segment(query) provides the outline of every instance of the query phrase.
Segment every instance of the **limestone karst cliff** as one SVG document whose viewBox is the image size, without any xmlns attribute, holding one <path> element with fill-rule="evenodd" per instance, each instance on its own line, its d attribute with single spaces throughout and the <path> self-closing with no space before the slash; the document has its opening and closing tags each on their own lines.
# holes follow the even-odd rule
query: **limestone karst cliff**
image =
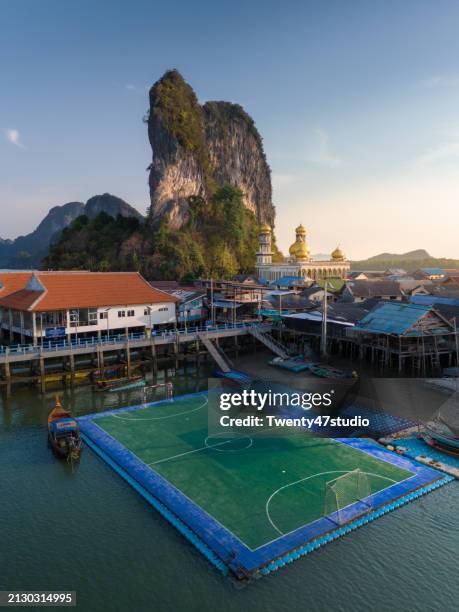
<svg viewBox="0 0 459 612">
<path fill-rule="evenodd" d="M 270 171 L 264 152 L 261 138 L 251 118 L 239 105 L 226 102 L 208 102 L 201 107 L 193 90 L 176 70 L 170 70 L 150 89 L 150 106 L 148 118 L 148 132 L 153 154 L 149 178 L 151 206 L 150 219 L 153 223 L 166 218 L 171 227 L 180 228 L 187 219 L 190 196 L 198 196 L 207 199 L 216 188 L 228 184 L 241 189 L 244 195 L 244 206 L 253 212 L 258 222 L 274 224 L 275 211 L 272 202 L 272 192 Z"/>
</svg>

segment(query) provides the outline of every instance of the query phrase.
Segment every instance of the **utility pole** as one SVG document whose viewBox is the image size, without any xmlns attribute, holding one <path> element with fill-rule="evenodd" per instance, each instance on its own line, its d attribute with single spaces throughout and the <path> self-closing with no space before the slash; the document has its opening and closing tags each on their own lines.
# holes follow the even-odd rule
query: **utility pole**
<svg viewBox="0 0 459 612">
<path fill-rule="evenodd" d="M 327 293 L 327 281 L 325 281 L 324 286 L 324 295 L 322 313 L 322 319 L 321 342 L 321 354 L 323 357 L 327 357 L 327 310 L 328 306 Z"/>
<path fill-rule="evenodd" d="M 454 330 L 455 340 L 456 360 L 456 370 L 459 369 L 459 346 L 458 341 L 457 324 L 457 320 L 455 316 L 454 319 Z M 458 391 L 458 380 L 457 371 L 456 374 L 455 378 L 456 382 L 456 394 Z"/>
<path fill-rule="evenodd" d="M 213 282 L 213 278 L 211 278 L 211 317 L 212 325 L 215 325 L 215 316 L 214 297 Z"/>
</svg>

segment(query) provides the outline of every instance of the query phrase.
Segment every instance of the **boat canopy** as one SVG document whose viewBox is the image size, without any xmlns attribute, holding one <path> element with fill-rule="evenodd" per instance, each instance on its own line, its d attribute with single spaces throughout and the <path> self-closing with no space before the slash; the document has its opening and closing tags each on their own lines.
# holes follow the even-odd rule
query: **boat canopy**
<svg viewBox="0 0 459 612">
<path fill-rule="evenodd" d="M 438 420 L 444 424 L 450 431 L 455 438 L 459 440 L 459 406 L 458 402 L 457 393 L 455 393 L 445 404 L 439 411 Z"/>
<path fill-rule="evenodd" d="M 57 434 L 61 433 L 65 433 L 78 430 L 78 425 L 75 419 L 71 418 L 62 418 L 64 419 L 59 419 L 52 421 L 50 425 L 53 432 Z"/>
</svg>

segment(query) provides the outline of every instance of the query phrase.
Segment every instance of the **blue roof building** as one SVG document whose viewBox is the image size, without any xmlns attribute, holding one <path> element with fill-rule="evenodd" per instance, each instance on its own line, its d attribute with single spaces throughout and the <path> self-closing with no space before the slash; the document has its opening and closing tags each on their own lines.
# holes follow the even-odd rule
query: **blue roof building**
<svg viewBox="0 0 459 612">
<path fill-rule="evenodd" d="M 387 367 L 398 366 L 399 373 L 407 366 L 418 376 L 439 370 L 444 365 L 448 365 L 456 351 L 455 338 L 456 332 L 454 323 L 428 304 L 416 304 L 390 301 L 381 303 L 367 314 L 353 327 L 346 330 L 347 338 L 354 341 L 359 348 L 360 357 Z"/>
<path fill-rule="evenodd" d="M 444 270 L 440 268 L 434 267 L 425 267 L 427 268 L 422 268 L 416 271 L 413 275 L 415 279 L 441 280 L 447 278 Z"/>
<path fill-rule="evenodd" d="M 374 334 L 379 334 L 410 337 L 418 337 L 428 335 L 437 335 L 448 334 L 453 331 L 453 325 L 429 305 L 421 304 L 386 302 L 376 307 L 362 319 L 358 323 L 353 330 Z"/>
<path fill-rule="evenodd" d="M 280 278 L 275 280 L 274 280 L 269 283 L 271 287 L 272 286 L 280 287 L 285 288 L 291 288 L 299 286 L 305 287 L 305 278 L 298 276 L 284 276 Z M 306 282 L 308 282 L 308 279 L 306 279 Z"/>
</svg>

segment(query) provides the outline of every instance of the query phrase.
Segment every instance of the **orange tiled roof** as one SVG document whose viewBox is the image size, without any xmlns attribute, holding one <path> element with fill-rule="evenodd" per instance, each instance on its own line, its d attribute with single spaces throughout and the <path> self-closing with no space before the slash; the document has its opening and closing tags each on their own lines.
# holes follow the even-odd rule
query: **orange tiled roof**
<svg viewBox="0 0 459 612">
<path fill-rule="evenodd" d="M 29 310 L 30 308 L 37 300 L 42 294 L 41 292 L 22 289 L 18 291 L 9 295 L 4 298 L 0 298 L 0 306 L 17 310 Z"/>
<path fill-rule="evenodd" d="M 140 274 L 133 272 L 98 273 L 94 272 L 36 272 L 35 277 L 44 288 L 43 292 L 32 290 L 20 290 L 4 299 L 0 298 L 0 306 L 21 310 L 30 310 L 36 312 L 77 308 L 103 307 L 173 302 L 178 301 L 175 297 L 153 288 Z"/>
<path fill-rule="evenodd" d="M 0 272 L 0 299 L 6 296 L 16 292 L 24 288 L 32 276 L 32 272 Z"/>
</svg>

